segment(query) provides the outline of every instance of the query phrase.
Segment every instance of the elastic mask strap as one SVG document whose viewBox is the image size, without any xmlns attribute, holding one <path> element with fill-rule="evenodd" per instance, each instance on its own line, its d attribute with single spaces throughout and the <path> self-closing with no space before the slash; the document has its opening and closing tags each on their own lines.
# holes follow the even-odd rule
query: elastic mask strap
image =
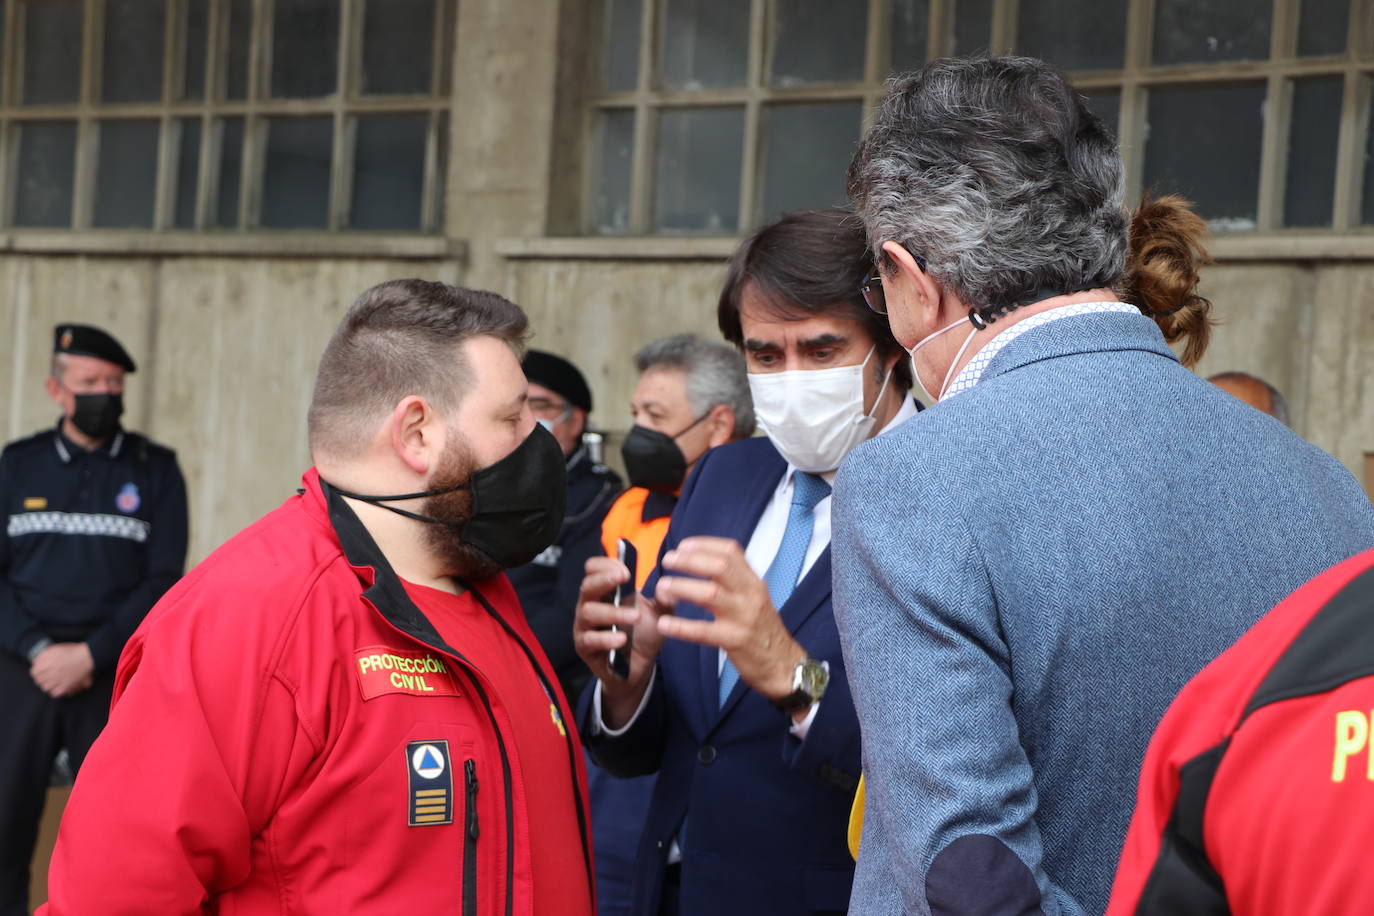
<svg viewBox="0 0 1374 916">
<path fill-rule="evenodd" d="M 696 419 L 691 423 L 676 434 L 669 435 L 675 443 L 678 438 L 698 425 L 710 416 L 711 410 L 709 410 Z"/>
<path fill-rule="evenodd" d="M 942 399 L 952 380 L 955 376 L 956 369 L 959 365 L 960 361 L 970 345 L 973 339 L 977 335 L 979 328 L 975 325 L 974 329 L 972 329 L 965 341 L 956 354 L 943 381 L 939 392 L 936 396 L 937 401 Z"/>
<path fill-rule="evenodd" d="M 447 524 L 447 523 L 421 514 L 389 505 L 387 503 L 442 495 L 470 488 L 470 483 L 464 483 L 440 490 L 415 492 L 406 494 L 382 496 L 360 494 L 329 485 L 339 495 L 371 504 L 408 518 L 432 524 Z"/>
</svg>

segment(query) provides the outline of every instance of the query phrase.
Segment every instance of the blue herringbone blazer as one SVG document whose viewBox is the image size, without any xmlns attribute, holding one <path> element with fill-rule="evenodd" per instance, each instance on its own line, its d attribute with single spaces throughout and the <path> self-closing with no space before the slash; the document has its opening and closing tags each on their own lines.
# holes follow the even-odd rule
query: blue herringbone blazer
<svg viewBox="0 0 1374 916">
<path fill-rule="evenodd" d="M 835 612 L 862 731 L 868 803 L 851 913 L 1102 913 L 1134 799 L 1138 769 L 1151 732 L 1178 688 L 1289 592 L 1321 570 L 1374 544 L 1374 510 L 1349 473 L 1330 456 L 1180 366 L 1151 320 L 1139 315 L 1093 314 L 1054 321 L 1019 336 L 994 357 L 976 388 L 929 408 L 900 429 L 864 444 L 844 463 L 834 489 L 833 551 Z"/>
</svg>

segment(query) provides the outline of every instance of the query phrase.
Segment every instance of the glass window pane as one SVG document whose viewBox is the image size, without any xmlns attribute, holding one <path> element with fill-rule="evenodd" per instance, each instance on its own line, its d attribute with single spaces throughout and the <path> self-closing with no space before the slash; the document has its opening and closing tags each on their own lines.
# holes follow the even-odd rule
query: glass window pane
<svg viewBox="0 0 1374 916">
<path fill-rule="evenodd" d="M 182 97 L 188 100 L 198 101 L 204 99 L 208 29 L 208 10 L 209 0 L 187 0 L 183 51 L 184 81 Z"/>
<path fill-rule="evenodd" d="M 359 117 L 356 123 L 351 218 L 351 226 L 359 229 L 416 231 L 421 228 L 425 156 L 429 122 L 427 114 L 386 117 Z"/>
<path fill-rule="evenodd" d="M 93 226 L 97 228 L 152 228 L 158 157 L 159 121 L 103 121 L 99 126 L 99 141 L 93 219 Z"/>
<path fill-rule="evenodd" d="M 955 44 L 954 53 L 959 56 L 967 56 L 987 51 L 990 45 L 993 0 L 962 0 L 954 6 L 955 30 Z"/>
<path fill-rule="evenodd" d="M 1260 60 L 1269 58 L 1272 3 L 1268 0 L 1254 2 L 1231 0 L 1157 0 L 1154 28 L 1153 60 L 1160 64 L 1233 60 Z"/>
<path fill-rule="evenodd" d="M 764 149 L 762 219 L 770 219 L 785 211 L 847 205 L 845 174 L 859 141 L 862 117 L 860 102 L 843 102 L 770 106 L 764 109 L 763 134 Z"/>
<path fill-rule="evenodd" d="M 1361 217 L 1361 223 L 1365 225 L 1374 225 L 1374 118 L 1370 118 L 1368 123 L 1365 150 L 1363 185 L 1363 203 Z"/>
<path fill-rule="evenodd" d="M 440 229 L 444 226 L 446 193 L 447 158 L 449 153 L 448 115 L 441 112 L 438 119 L 437 132 L 437 165 L 433 193 L 435 198 L 434 217 L 434 224 L 424 228 L 431 229 Z"/>
<path fill-rule="evenodd" d="M 654 224 L 656 230 L 727 233 L 737 231 L 744 127 L 744 109 L 737 107 L 662 110 L 659 117 Z"/>
<path fill-rule="evenodd" d="M 22 99 L 25 104 L 65 104 L 78 102 L 80 93 L 83 4 L 78 0 L 29 0 L 21 5 L 24 18 L 23 90 Z"/>
<path fill-rule="evenodd" d="M 892 0 L 891 45 L 891 71 L 904 72 L 920 68 L 926 61 L 929 27 L 929 0 Z"/>
<path fill-rule="evenodd" d="M 241 100 L 247 97 L 248 83 L 249 49 L 251 35 L 253 0 L 230 0 L 228 14 L 228 42 L 226 68 L 226 99 Z"/>
<path fill-rule="evenodd" d="M 273 119 L 268 122 L 261 225 L 268 228 L 324 228 L 328 227 L 333 127 L 332 117 Z"/>
<path fill-rule="evenodd" d="M 746 78 L 748 58 L 749 3 L 714 0 L 665 0 L 662 59 L 662 83 L 668 89 L 700 89 L 743 85 Z"/>
<path fill-rule="evenodd" d="M 1157 193 L 1178 193 L 1193 201 L 1214 230 L 1254 230 L 1256 221 L 1265 86 L 1261 84 L 1230 86 L 1193 86 L 1154 89 L 1149 94 L 1144 184 Z"/>
<path fill-rule="evenodd" d="M 1288 226 L 1329 226 L 1332 222 L 1338 138 L 1344 80 L 1338 77 L 1297 81 L 1293 86 L 1291 120 L 1284 209 L 1284 224 Z"/>
<path fill-rule="evenodd" d="M 102 65 L 101 99 L 106 102 L 137 102 L 160 101 L 162 96 L 163 51 L 165 34 L 165 0 L 106 0 L 104 7 L 104 29 Z"/>
<path fill-rule="evenodd" d="M 1115 89 L 1086 91 L 1082 93 L 1090 110 L 1102 120 L 1113 138 L 1119 136 L 1120 104 L 1120 91 Z"/>
<path fill-rule="evenodd" d="M 643 0 L 603 0 L 604 29 L 604 80 L 605 88 L 612 91 L 629 91 L 637 87 Z"/>
<path fill-rule="evenodd" d="M 593 229 L 600 234 L 624 234 L 630 230 L 631 190 L 635 113 L 632 109 L 602 111 L 599 116 L 596 166 L 593 175 L 592 201 Z"/>
<path fill-rule="evenodd" d="M 220 154 L 218 184 L 215 196 L 216 211 L 214 224 L 221 228 L 239 228 L 239 207 L 241 183 L 244 134 L 244 121 L 241 117 L 226 118 L 219 122 L 220 136 Z"/>
<path fill-rule="evenodd" d="M 362 93 L 367 94 L 404 94 L 431 95 L 434 33 L 435 29 L 435 0 L 368 0 L 364 10 Z"/>
<path fill-rule="evenodd" d="M 1298 54 L 1302 56 L 1340 54 L 1345 52 L 1349 25 L 1349 0 L 1302 0 L 1298 36 Z"/>
<path fill-rule="evenodd" d="M 194 228 L 199 170 L 201 123 L 199 118 L 179 119 L 180 130 L 173 223 L 177 228 Z"/>
<path fill-rule="evenodd" d="M 275 98 L 303 98 L 327 96 L 334 92 L 337 84 L 337 73 L 339 34 L 339 0 L 276 0 L 273 9 L 271 96 Z"/>
<path fill-rule="evenodd" d="M 1018 17 L 1017 53 L 1042 58 L 1066 70 L 1093 69 L 1118 69 L 1123 67 L 1127 4 L 1123 2 L 1104 2 L 1100 0 L 1021 0 Z"/>
<path fill-rule="evenodd" d="M 774 85 L 791 86 L 810 83 L 852 82 L 862 80 L 864 74 L 868 8 L 868 0 L 829 0 L 821 5 L 809 0 L 775 0 L 772 39 L 771 81 Z"/>
<path fill-rule="evenodd" d="M 69 227 L 71 222 L 77 128 L 75 122 L 31 122 L 20 125 L 14 224 L 23 227 Z"/>
</svg>

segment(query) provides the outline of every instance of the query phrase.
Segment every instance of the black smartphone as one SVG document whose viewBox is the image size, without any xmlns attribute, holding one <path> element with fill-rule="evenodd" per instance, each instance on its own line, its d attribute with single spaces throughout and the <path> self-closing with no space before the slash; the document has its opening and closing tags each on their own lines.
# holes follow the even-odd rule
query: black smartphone
<svg viewBox="0 0 1374 916">
<path fill-rule="evenodd" d="M 617 559 L 629 569 L 629 580 L 617 586 L 611 598 L 611 603 L 617 608 L 634 606 L 636 593 L 637 551 L 633 543 L 625 538 L 618 538 Z M 628 679 L 630 666 L 630 652 L 633 639 L 633 627 L 623 628 L 612 624 L 610 631 L 615 632 L 625 631 L 627 638 L 625 645 L 617 649 L 611 649 L 609 653 L 609 664 L 611 672 L 620 680 Z"/>
</svg>

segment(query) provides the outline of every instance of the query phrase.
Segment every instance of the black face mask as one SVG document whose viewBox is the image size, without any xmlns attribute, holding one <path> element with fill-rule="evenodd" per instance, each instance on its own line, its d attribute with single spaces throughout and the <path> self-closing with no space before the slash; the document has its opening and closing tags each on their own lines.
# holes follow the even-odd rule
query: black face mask
<svg viewBox="0 0 1374 916">
<path fill-rule="evenodd" d="M 119 427 L 119 420 L 123 412 L 122 393 L 106 393 L 104 394 L 74 394 L 75 406 L 70 418 L 73 424 L 80 432 L 93 439 L 105 439 L 114 433 Z"/>
<path fill-rule="evenodd" d="M 469 482 L 439 490 L 384 496 L 361 495 L 334 487 L 341 495 L 366 502 L 419 521 L 454 527 L 462 541 L 506 570 L 530 562 L 554 541 L 561 528 L 566 506 L 566 475 L 564 455 L 554 436 L 537 424 L 522 444 L 504 458 L 471 474 Z M 457 525 L 389 505 L 385 503 L 442 495 L 466 488 L 472 492 L 472 511 L 467 521 Z"/>
<path fill-rule="evenodd" d="M 681 488 L 687 472 L 687 461 L 676 439 L 703 421 L 707 413 L 673 436 L 638 425 L 633 426 L 620 448 L 631 486 L 641 487 L 652 491 L 673 494 Z"/>
</svg>

